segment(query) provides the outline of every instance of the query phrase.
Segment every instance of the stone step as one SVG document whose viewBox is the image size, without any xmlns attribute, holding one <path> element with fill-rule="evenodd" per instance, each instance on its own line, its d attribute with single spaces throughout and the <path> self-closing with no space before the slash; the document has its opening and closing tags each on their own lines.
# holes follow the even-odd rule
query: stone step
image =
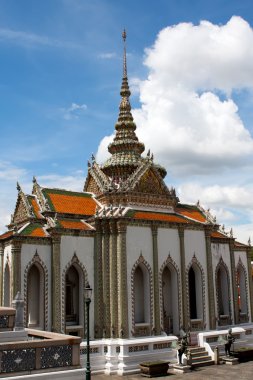
<svg viewBox="0 0 253 380">
<path fill-rule="evenodd" d="M 207 351 L 202 351 L 198 352 L 191 352 L 191 357 L 193 358 L 198 357 L 202 357 L 207 356 Z"/>
<path fill-rule="evenodd" d="M 212 365 L 214 364 L 214 362 L 208 354 L 204 347 L 200 347 L 198 346 L 196 347 L 189 347 L 189 350 L 191 354 L 192 363 L 192 367 L 196 367 Z"/>
<path fill-rule="evenodd" d="M 211 357 L 207 355 L 199 357 L 192 357 L 192 362 L 203 362 L 211 360 Z"/>
<path fill-rule="evenodd" d="M 204 362 L 196 362 L 192 363 L 192 366 L 193 368 L 205 366 L 214 365 L 214 361 L 210 359 L 211 360 L 208 360 Z"/>
</svg>

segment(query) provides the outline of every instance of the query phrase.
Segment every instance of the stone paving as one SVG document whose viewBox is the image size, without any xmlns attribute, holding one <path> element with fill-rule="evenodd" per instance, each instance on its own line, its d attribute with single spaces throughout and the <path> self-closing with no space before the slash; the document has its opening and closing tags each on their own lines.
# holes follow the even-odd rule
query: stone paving
<svg viewBox="0 0 253 380">
<path fill-rule="evenodd" d="M 178 380 L 176 379 L 193 380 L 215 380 L 219 379 L 240 380 L 253 380 L 253 361 L 250 362 L 242 363 L 235 365 L 224 365 L 226 364 L 218 365 L 214 365 L 205 367 L 201 367 L 194 370 L 188 373 L 182 374 L 177 374 L 173 373 L 173 371 L 169 369 L 168 376 L 164 377 L 158 377 L 157 379 Z M 136 380 L 145 379 L 140 374 L 121 376 L 114 375 L 110 376 L 99 374 L 101 375 L 91 375 L 92 380 Z"/>
</svg>

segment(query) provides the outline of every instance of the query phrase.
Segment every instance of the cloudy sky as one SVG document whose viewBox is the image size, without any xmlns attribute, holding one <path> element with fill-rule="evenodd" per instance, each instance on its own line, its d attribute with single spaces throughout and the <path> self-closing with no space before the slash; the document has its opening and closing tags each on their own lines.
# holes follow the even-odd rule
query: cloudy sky
<svg viewBox="0 0 253 380">
<path fill-rule="evenodd" d="M 0 49 L 1 53 L 0 86 L 0 121 L 1 125 L 0 176 L 0 231 L 4 231 L 15 206 L 17 192 L 16 185 L 17 180 L 25 192 L 31 192 L 33 174 L 41 185 L 82 191 L 87 169 L 87 160 L 93 152 L 102 163 L 107 155 L 107 145 L 113 136 L 114 126 L 117 119 L 122 71 L 122 29 L 127 28 L 127 46 L 128 74 L 132 92 L 131 101 L 139 139 L 154 153 L 155 161 L 165 166 L 168 173 L 166 179 L 168 186 L 175 186 L 181 202 L 195 203 L 199 200 L 202 206 L 212 211 L 221 225 L 225 224 L 226 231 L 233 227 L 234 236 L 243 242 L 253 239 L 253 61 L 253 4 L 251 0 L 156 0 L 152 1 L 140 0 L 46 0 L 42 1 L 26 0 L 0 0 Z"/>
</svg>

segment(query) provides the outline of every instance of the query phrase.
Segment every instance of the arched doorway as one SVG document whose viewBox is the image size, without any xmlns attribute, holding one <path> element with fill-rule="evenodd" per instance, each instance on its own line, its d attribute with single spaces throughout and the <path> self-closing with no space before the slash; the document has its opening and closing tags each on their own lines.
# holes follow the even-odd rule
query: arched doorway
<svg viewBox="0 0 253 380">
<path fill-rule="evenodd" d="M 178 301 L 178 276 L 176 271 L 173 266 L 166 266 L 162 273 L 162 290 L 163 312 L 162 316 L 163 318 L 163 328 L 167 335 L 172 333 L 177 334 L 179 331 L 179 324 Z"/>
<path fill-rule="evenodd" d="M 141 336 L 150 335 L 151 331 L 151 312 L 150 308 L 151 304 L 150 299 L 151 296 L 150 291 L 150 278 L 149 271 L 143 263 L 140 263 L 135 269 L 133 276 L 133 281 L 134 313 L 134 336 Z"/>
<path fill-rule="evenodd" d="M 204 310 L 203 299 L 203 284 L 202 275 L 201 271 L 199 267 L 196 263 L 193 263 L 189 269 L 188 274 L 188 284 L 189 296 L 188 301 L 191 330 L 198 330 L 203 329 L 204 321 L 203 308 Z"/>
<path fill-rule="evenodd" d="M 230 324 L 230 317 L 231 319 L 230 311 L 230 307 L 229 286 L 229 280 L 228 273 L 224 265 L 225 264 L 220 264 L 217 270 L 216 276 L 217 298 L 217 303 L 218 321 L 219 325 L 226 325 Z"/>
<path fill-rule="evenodd" d="M 44 329 L 45 300 L 44 289 L 45 284 L 44 281 L 44 273 L 43 268 L 37 263 L 31 266 L 28 272 L 27 277 L 27 326 L 33 328 Z"/>
<path fill-rule="evenodd" d="M 80 303 L 79 301 L 80 293 L 79 287 L 80 288 L 79 274 L 77 270 L 73 264 L 67 271 L 66 273 L 65 280 L 65 315 L 66 325 L 68 326 L 75 325 L 79 325 L 80 313 L 79 307 Z"/>
<path fill-rule="evenodd" d="M 240 323 L 244 323 L 248 321 L 248 312 L 247 293 L 248 295 L 247 288 L 246 275 L 245 270 L 241 263 L 239 263 L 237 267 L 236 276 L 236 282 L 238 294 L 238 301 L 239 319 Z"/>
</svg>

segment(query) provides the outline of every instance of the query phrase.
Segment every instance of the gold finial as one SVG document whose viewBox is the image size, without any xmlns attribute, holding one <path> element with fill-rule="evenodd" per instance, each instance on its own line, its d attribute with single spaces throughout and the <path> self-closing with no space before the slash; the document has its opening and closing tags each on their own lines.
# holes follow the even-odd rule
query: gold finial
<svg viewBox="0 0 253 380">
<path fill-rule="evenodd" d="M 122 37 L 124 42 L 126 41 L 126 35 L 127 37 L 126 32 L 126 30 L 124 29 L 122 33 Z"/>
<path fill-rule="evenodd" d="M 122 37 L 124 42 L 124 47 L 123 62 L 123 78 L 127 78 L 127 68 L 126 53 L 126 30 L 124 29 L 122 33 Z"/>
</svg>

